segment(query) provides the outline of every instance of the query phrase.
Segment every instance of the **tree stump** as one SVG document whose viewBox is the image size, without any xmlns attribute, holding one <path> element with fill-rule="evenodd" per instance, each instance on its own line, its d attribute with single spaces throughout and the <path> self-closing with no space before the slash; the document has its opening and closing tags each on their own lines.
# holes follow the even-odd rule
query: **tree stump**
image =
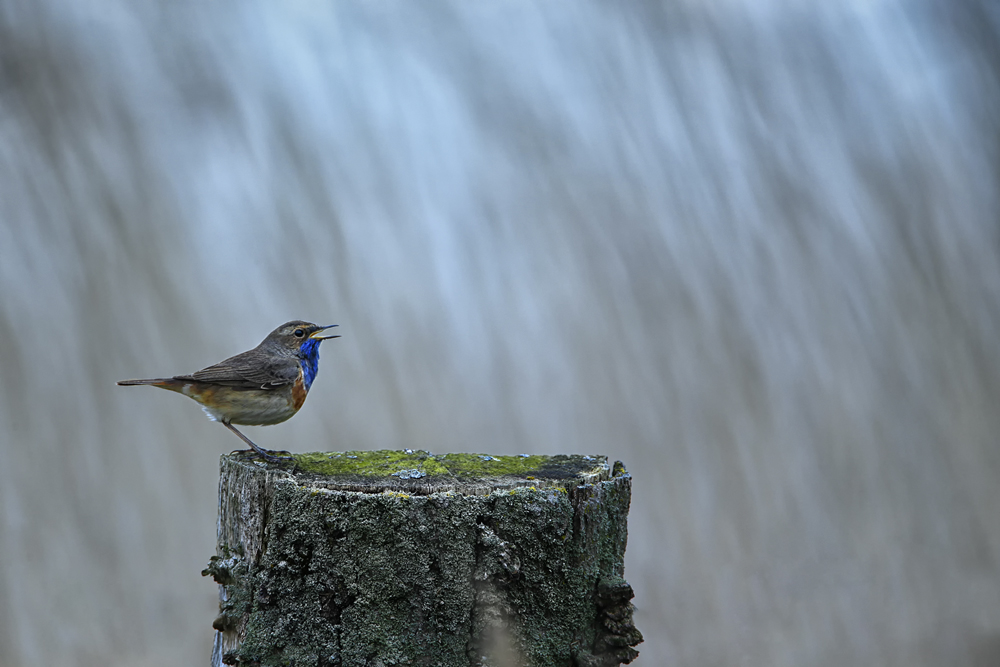
<svg viewBox="0 0 1000 667">
<path fill-rule="evenodd" d="M 266 464 L 238 453 L 221 457 L 217 554 L 203 573 L 219 582 L 221 614 L 212 625 L 217 629 L 212 665 L 287 665 L 295 667 L 380 667 L 392 665 L 476 667 L 607 667 L 633 661 L 642 638 L 632 622 L 632 589 L 622 577 L 632 479 L 619 461 L 610 467 L 605 456 L 493 456 L 474 454 L 435 455 L 410 450 L 304 454 L 278 464 Z"/>
</svg>

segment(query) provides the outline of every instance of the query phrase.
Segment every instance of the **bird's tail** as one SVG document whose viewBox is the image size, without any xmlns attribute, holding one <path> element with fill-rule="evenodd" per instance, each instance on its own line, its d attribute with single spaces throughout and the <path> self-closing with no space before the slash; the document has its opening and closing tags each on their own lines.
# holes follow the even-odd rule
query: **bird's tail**
<svg viewBox="0 0 1000 667">
<path fill-rule="evenodd" d="M 152 385 L 161 385 L 166 384 L 172 381 L 172 378 L 156 378 L 154 379 L 146 379 L 126 380 L 118 381 L 116 385 L 123 386 Z"/>
</svg>

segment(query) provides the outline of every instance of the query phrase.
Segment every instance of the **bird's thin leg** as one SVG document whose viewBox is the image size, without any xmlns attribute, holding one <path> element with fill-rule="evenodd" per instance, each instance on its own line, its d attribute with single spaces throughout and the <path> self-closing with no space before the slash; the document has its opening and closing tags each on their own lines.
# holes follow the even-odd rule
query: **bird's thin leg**
<svg viewBox="0 0 1000 667">
<path fill-rule="evenodd" d="M 273 462 L 279 462 L 286 459 L 283 457 L 276 456 L 268 450 L 259 447 L 248 438 L 229 423 L 223 421 L 221 423 L 233 432 L 247 444 L 262 458 L 266 461 Z"/>
</svg>

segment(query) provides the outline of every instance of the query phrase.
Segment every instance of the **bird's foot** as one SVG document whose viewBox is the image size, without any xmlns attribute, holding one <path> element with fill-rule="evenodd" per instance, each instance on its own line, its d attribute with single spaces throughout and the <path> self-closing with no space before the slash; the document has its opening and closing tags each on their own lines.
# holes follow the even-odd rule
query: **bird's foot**
<svg viewBox="0 0 1000 667">
<path fill-rule="evenodd" d="M 254 443 L 237 429 L 230 423 L 226 421 L 222 421 L 221 423 L 235 434 L 249 446 L 257 456 L 268 462 L 275 463 L 290 460 L 293 458 L 289 452 L 280 452 L 280 454 L 287 454 L 287 456 L 278 456 L 279 452 L 273 452 L 260 447 Z"/>
<path fill-rule="evenodd" d="M 234 450 L 231 454 L 242 454 L 250 458 L 257 457 L 262 459 L 267 462 L 274 463 L 279 463 L 293 460 L 294 457 L 287 451 L 274 451 L 261 448 L 254 448 L 243 450 Z"/>
</svg>

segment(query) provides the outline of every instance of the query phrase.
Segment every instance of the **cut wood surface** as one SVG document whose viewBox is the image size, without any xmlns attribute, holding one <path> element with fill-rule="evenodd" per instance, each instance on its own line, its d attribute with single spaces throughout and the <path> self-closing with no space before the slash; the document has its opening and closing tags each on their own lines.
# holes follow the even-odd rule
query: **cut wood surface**
<svg viewBox="0 0 1000 667">
<path fill-rule="evenodd" d="M 632 623 L 631 589 L 622 576 L 632 479 L 620 462 L 610 466 L 605 456 L 503 456 L 385 451 L 298 454 L 289 461 L 270 465 L 238 453 L 222 457 L 219 496 L 218 549 L 206 571 L 220 584 L 220 607 L 212 664 L 311 667 L 380 667 L 389 665 L 606 667 L 631 662 L 642 637 Z"/>
</svg>

